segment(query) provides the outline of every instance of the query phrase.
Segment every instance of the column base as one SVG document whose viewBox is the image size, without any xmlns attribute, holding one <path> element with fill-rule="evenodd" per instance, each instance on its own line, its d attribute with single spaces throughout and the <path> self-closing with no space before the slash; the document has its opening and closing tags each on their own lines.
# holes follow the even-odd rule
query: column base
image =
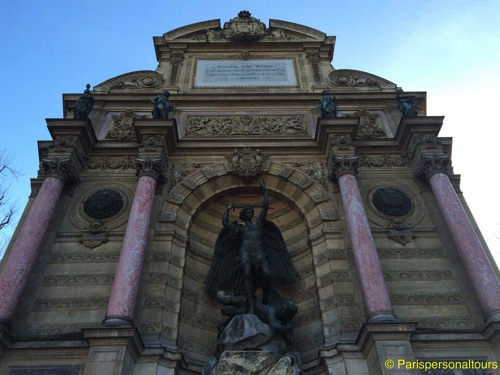
<svg viewBox="0 0 500 375">
<path fill-rule="evenodd" d="M 485 319 L 485 323 L 488 324 L 495 322 L 500 322 L 500 310 L 496 310 L 498 311 L 494 311 L 488 314 Z"/>
<path fill-rule="evenodd" d="M 382 312 L 377 312 L 373 313 L 368 316 L 366 321 L 369 323 L 386 322 L 394 322 L 398 321 L 396 315 L 391 312 L 381 311 Z"/>
<path fill-rule="evenodd" d="M 109 327 L 133 327 L 133 323 L 130 319 L 130 318 L 123 316 L 108 316 L 103 320 L 102 324 Z"/>
</svg>

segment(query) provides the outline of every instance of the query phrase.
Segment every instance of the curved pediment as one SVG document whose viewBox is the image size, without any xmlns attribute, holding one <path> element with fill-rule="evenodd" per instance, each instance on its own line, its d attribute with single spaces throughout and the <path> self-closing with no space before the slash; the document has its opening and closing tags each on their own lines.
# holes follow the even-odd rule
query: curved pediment
<svg viewBox="0 0 500 375">
<path fill-rule="evenodd" d="M 220 29 L 220 19 L 214 19 L 195 23 L 178 28 L 170 31 L 163 34 L 164 41 L 167 41 L 189 39 L 187 40 L 197 39 L 197 35 L 204 35 L 210 30 L 216 28 Z"/>
<path fill-rule="evenodd" d="M 330 72 L 328 77 L 329 85 L 337 88 L 356 89 L 363 88 L 369 91 L 394 91 L 397 85 L 394 83 L 376 75 L 358 70 L 346 69 L 338 69 Z"/>
<path fill-rule="evenodd" d="M 107 80 L 94 87 L 94 92 L 108 92 L 112 90 L 133 90 L 156 89 L 164 85 L 164 81 L 163 76 L 159 73 L 155 71 L 146 70 L 137 71 L 123 74 Z"/>
<path fill-rule="evenodd" d="M 172 41 L 194 41 L 225 42 L 229 41 L 246 42 L 267 41 L 284 40 L 325 41 L 325 39 L 332 38 L 330 43 L 334 43 L 334 37 L 327 37 L 325 33 L 307 26 L 290 22 L 280 20 L 270 19 L 268 28 L 259 19 L 252 17 L 250 12 L 246 11 L 240 11 L 238 16 L 224 23 L 222 28 L 220 20 L 210 20 L 196 23 L 181 27 L 165 33 L 159 38 L 155 40 L 165 43 Z"/>
<path fill-rule="evenodd" d="M 282 29 L 285 35 L 285 39 L 291 38 L 296 39 L 304 39 L 308 40 L 312 39 L 319 40 L 323 41 L 327 36 L 326 34 L 316 29 L 303 25 L 286 21 L 280 20 L 270 19 L 269 25 L 271 29 Z"/>
</svg>

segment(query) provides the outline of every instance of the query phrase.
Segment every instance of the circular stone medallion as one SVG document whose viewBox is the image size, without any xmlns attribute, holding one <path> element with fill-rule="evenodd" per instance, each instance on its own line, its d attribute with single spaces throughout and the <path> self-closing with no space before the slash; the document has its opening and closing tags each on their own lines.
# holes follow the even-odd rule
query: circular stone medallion
<svg viewBox="0 0 500 375">
<path fill-rule="evenodd" d="M 411 211 L 412 207 L 412 201 L 406 193 L 399 189 L 395 187 L 380 187 L 375 190 L 372 196 L 372 202 L 376 209 L 383 213 L 387 215 L 394 216 L 403 216 L 407 214 Z"/>
<path fill-rule="evenodd" d="M 109 218 L 119 213 L 125 204 L 123 196 L 121 195 L 119 191 L 112 189 L 103 189 L 94 192 L 85 199 L 83 203 L 83 211 L 90 218 L 99 220 Z"/>
</svg>

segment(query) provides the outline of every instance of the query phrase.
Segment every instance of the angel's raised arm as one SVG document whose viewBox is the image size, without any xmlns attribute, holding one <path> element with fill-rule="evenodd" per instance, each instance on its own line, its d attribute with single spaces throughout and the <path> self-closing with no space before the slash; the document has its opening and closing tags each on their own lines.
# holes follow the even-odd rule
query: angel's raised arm
<svg viewBox="0 0 500 375">
<path fill-rule="evenodd" d="M 259 219 L 262 221 L 266 219 L 269 206 L 269 202 L 268 191 L 267 187 L 264 182 L 263 180 L 259 186 L 260 188 L 261 186 L 264 190 L 263 204 L 262 209 L 259 215 Z"/>
</svg>

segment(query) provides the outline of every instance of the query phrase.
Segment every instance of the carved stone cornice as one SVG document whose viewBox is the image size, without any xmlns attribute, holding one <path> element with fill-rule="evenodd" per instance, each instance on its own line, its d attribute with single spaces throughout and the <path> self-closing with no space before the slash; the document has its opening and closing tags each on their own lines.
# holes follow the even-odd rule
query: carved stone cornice
<svg viewBox="0 0 500 375">
<path fill-rule="evenodd" d="M 442 173 L 447 174 L 447 168 L 450 164 L 450 159 L 449 155 L 443 154 L 421 154 L 419 159 L 416 165 L 415 172 L 415 176 L 420 178 L 424 177 L 428 179 L 434 175 L 438 173 Z"/>
<path fill-rule="evenodd" d="M 328 167 L 330 179 L 338 180 L 342 175 L 349 174 L 356 175 L 358 171 L 357 170 L 359 166 L 359 156 L 337 156 L 333 155 L 329 160 Z"/>
<path fill-rule="evenodd" d="M 135 158 L 137 174 L 138 178 L 145 176 L 151 177 L 159 182 L 165 179 L 165 174 L 164 169 L 166 164 L 165 159 L 161 157 L 154 158 L 148 157 L 143 158 Z"/>
<path fill-rule="evenodd" d="M 44 171 L 46 177 L 54 177 L 59 179 L 66 183 L 67 182 L 75 182 L 79 181 L 79 171 L 74 161 L 71 157 L 61 158 L 53 157 L 48 158 L 43 158 L 41 161 L 41 165 Z"/>
</svg>

